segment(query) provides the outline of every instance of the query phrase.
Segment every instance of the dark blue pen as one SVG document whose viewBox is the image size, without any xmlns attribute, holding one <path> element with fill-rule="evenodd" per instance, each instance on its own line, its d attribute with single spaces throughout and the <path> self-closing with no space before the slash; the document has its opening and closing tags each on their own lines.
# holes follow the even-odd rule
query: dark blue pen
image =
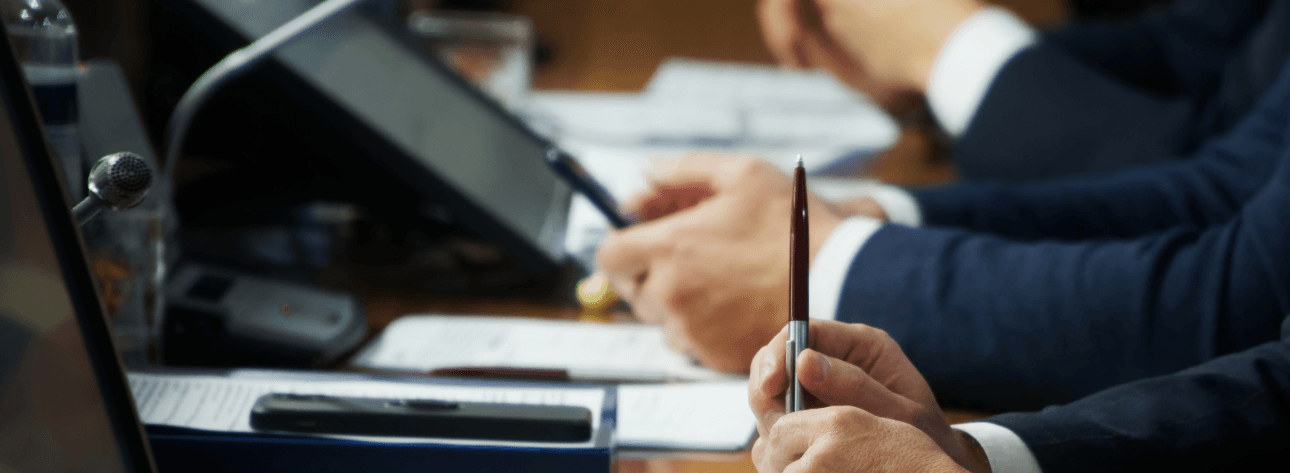
<svg viewBox="0 0 1290 473">
<path fill-rule="evenodd" d="M 601 185 L 571 156 L 553 146 L 546 151 L 546 160 L 553 170 L 575 190 L 584 195 L 609 221 L 616 228 L 625 228 L 633 222 L 619 212 L 618 204 L 605 188 Z"/>
</svg>

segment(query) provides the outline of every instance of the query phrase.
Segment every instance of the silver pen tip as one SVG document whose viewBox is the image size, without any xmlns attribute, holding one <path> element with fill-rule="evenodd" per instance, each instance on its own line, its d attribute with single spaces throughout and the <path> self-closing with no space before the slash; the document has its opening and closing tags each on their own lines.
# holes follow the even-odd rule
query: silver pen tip
<svg viewBox="0 0 1290 473">
<path fill-rule="evenodd" d="M 796 162 L 796 166 L 800 167 L 803 166 L 803 162 L 801 154 L 797 154 Z"/>
</svg>

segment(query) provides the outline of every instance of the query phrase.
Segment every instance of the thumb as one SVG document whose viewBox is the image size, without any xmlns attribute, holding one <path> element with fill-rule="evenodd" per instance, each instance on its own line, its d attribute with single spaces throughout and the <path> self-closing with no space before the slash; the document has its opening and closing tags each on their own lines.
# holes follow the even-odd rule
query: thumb
<svg viewBox="0 0 1290 473">
<path fill-rule="evenodd" d="M 797 374 L 802 386 L 821 402 L 829 406 L 854 406 L 870 412 L 878 416 L 908 422 L 909 413 L 917 409 L 917 404 L 893 392 L 859 367 L 842 360 L 828 356 L 814 350 L 806 349 L 797 359 Z"/>
</svg>

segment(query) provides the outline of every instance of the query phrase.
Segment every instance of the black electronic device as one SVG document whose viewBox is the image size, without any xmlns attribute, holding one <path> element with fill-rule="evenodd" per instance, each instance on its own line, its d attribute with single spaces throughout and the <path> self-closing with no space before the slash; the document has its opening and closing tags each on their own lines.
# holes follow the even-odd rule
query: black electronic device
<svg viewBox="0 0 1290 473">
<path fill-rule="evenodd" d="M 256 276 L 233 270 L 198 264 L 187 264 L 174 273 L 167 286 L 167 307 L 163 356 L 167 363 L 200 366 L 243 366 L 316 367 L 329 365 L 356 346 L 366 332 L 366 319 L 360 301 L 351 294 Z"/>
<path fill-rule="evenodd" d="M 444 205 L 451 211 L 453 221 L 478 236 L 499 244 L 517 264 L 535 276 L 548 276 L 566 262 L 563 240 L 571 190 L 543 161 L 552 144 L 533 132 L 522 122 L 456 74 L 416 42 L 401 27 L 357 10 L 343 12 L 282 48 L 245 79 L 274 88 L 272 100 L 287 100 L 326 129 L 310 132 L 318 140 L 341 141 L 359 154 L 341 157 L 336 169 L 350 179 L 317 179 L 331 183 L 313 186 L 314 198 L 372 199 L 403 194 L 403 189 L 410 189 L 408 208 L 416 209 L 420 199 Z M 199 32 L 226 54 L 260 37 L 314 5 L 308 0 L 254 1 L 166 0 L 167 12 L 193 26 L 183 33 Z M 199 117 L 192 124 L 193 146 L 201 146 L 203 127 L 237 126 L 237 117 L 219 123 Z M 348 189 L 381 189 L 358 196 L 338 196 Z M 236 141 L 244 138 L 229 132 L 220 141 Z M 284 186 L 308 173 L 289 174 Z M 238 84 L 230 84 L 230 94 L 239 93 Z M 270 162 L 255 162 L 263 170 Z"/>
<path fill-rule="evenodd" d="M 86 262 L 83 246 L 58 177 L 63 175 L 58 159 L 54 159 L 8 39 L 0 34 L 0 190 L 0 309 L 0 407 L 0 428 L 6 438 L 21 442 L 0 448 L 0 469 L 11 471 L 151 472 L 156 470 L 107 323 L 107 319 Z"/>
<path fill-rule="evenodd" d="M 630 217 L 622 215 L 617 203 L 604 186 L 599 183 L 573 156 L 553 148 L 548 151 L 546 158 L 548 162 L 560 177 L 576 190 L 587 198 L 609 221 L 616 228 L 625 228 L 632 223 Z"/>
<path fill-rule="evenodd" d="M 452 438 L 552 442 L 582 442 L 590 439 L 592 428 L 591 412 L 586 407 L 443 401 L 408 399 L 385 399 L 277 393 L 261 396 L 252 409 L 250 423 L 257 430 L 281 431 L 324 434 Z"/>
<path fill-rule="evenodd" d="M 0 326 L 0 432 L 19 443 L 5 443 L 0 450 L 0 471 L 156 472 L 158 463 L 167 471 L 221 472 L 230 471 L 360 471 L 415 472 L 434 465 L 458 471 L 608 471 L 613 410 L 608 410 L 592 448 L 488 448 L 417 444 L 385 444 L 305 437 L 210 432 L 160 426 L 143 427 L 95 285 L 86 262 L 85 251 L 64 192 L 60 162 L 54 159 L 6 36 L 0 35 Z"/>
</svg>

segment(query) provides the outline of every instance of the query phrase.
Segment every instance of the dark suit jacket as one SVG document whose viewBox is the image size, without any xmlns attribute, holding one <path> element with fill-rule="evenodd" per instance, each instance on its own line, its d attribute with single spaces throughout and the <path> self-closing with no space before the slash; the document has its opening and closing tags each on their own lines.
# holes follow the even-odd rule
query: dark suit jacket
<svg viewBox="0 0 1290 473">
<path fill-rule="evenodd" d="M 1268 343 L 1167 376 L 1143 380 L 1110 389 L 1068 405 L 1048 408 L 1036 413 L 999 416 L 986 420 L 1010 428 L 1027 444 L 1045 472 L 1176 471 L 1264 471 L 1285 468 L 1286 450 L 1290 443 L 1290 316 L 1282 324 L 1280 341 Z"/>
<path fill-rule="evenodd" d="M 1265 1 L 1183 0 L 1166 12 L 1131 24 L 1085 26 L 1052 34 L 1008 62 L 994 81 L 964 135 L 955 143 L 956 158 L 964 178 L 1024 181 L 1168 160 L 1188 155 L 1206 138 L 1227 130 L 1239 120 L 1274 79 L 1290 52 L 1290 3 Z"/>
<path fill-rule="evenodd" d="M 885 226 L 873 235 L 852 263 L 839 301 L 838 319 L 884 328 L 897 340 L 940 397 L 995 409 L 1026 409 L 1067 402 L 1116 384 L 1177 371 L 1275 339 L 1279 322 L 1290 309 L 1290 142 L 1290 70 L 1290 65 L 1247 118 L 1223 138 L 1207 145 L 1196 159 L 1170 164 L 1165 171 L 1145 171 L 1105 177 L 1095 185 L 1076 185 L 1001 197 L 996 206 L 1017 209 L 995 223 L 1013 222 L 1015 237 L 957 228 Z M 1061 232 L 1084 240 L 1027 239 L 1022 236 Z"/>
</svg>

